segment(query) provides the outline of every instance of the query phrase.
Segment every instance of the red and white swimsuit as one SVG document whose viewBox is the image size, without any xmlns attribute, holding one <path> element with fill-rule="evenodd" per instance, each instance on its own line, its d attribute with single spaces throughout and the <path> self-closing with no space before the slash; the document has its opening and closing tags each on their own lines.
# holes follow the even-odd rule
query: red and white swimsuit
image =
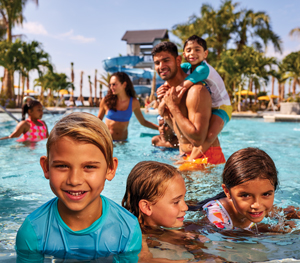
<svg viewBox="0 0 300 263">
<path fill-rule="evenodd" d="M 42 126 L 38 126 L 35 124 L 29 119 L 26 120 L 30 123 L 30 129 L 24 134 L 22 135 L 24 136 L 16 141 L 20 142 L 27 141 L 36 142 L 47 138 L 47 129 L 43 121 L 37 120 L 37 121 L 42 124 Z"/>
</svg>

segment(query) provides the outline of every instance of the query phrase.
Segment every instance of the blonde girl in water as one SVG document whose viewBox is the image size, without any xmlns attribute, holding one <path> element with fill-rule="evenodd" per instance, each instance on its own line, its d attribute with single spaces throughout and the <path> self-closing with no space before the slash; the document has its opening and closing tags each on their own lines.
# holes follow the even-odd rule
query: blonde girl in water
<svg viewBox="0 0 300 263">
<path fill-rule="evenodd" d="M 133 112 L 141 125 L 153 129 L 158 129 L 157 125 L 150 122 L 145 119 L 140 109 L 140 104 L 136 97 L 135 91 L 132 83 L 129 77 L 126 73 L 122 72 L 117 72 L 112 75 L 110 79 L 109 90 L 106 96 L 101 102 L 99 107 L 98 118 L 103 119 L 106 114 L 106 118 L 105 122 L 111 134 L 114 141 L 125 141 L 128 136 L 128 129 L 129 121 L 131 117 Z"/>
<path fill-rule="evenodd" d="M 31 100 L 31 101 L 26 103 L 22 113 L 25 117 L 26 112 L 28 114 L 28 118 L 26 120 L 22 120 L 16 127 L 13 133 L 12 133 L 8 136 L 1 138 L 0 139 L 1 140 L 13 138 L 16 138 L 23 134 L 23 136 L 19 139 L 16 141 L 22 142 L 27 141 L 31 142 L 35 142 L 48 138 L 48 130 L 45 122 L 41 120 L 41 119 L 43 115 L 43 107 L 39 101 L 35 100 Z"/>
<path fill-rule="evenodd" d="M 141 261 L 146 262 L 186 262 L 197 258 L 215 260 L 214 262 L 225 262 L 218 257 L 206 253 L 202 251 L 203 246 L 201 234 L 196 237 L 188 232 L 184 229 L 184 218 L 188 208 L 184 200 L 186 192 L 185 182 L 180 172 L 174 167 L 167 164 L 154 161 L 142 161 L 137 164 L 130 173 L 127 179 L 126 191 L 122 203 L 123 206 L 137 217 L 143 234 L 142 250 L 139 256 Z M 192 244 L 198 248 L 191 252 L 190 246 Z"/>
</svg>

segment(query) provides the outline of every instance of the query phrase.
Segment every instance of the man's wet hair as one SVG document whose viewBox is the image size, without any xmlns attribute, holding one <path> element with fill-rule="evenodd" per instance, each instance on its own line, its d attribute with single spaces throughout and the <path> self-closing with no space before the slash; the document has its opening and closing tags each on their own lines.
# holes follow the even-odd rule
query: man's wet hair
<svg viewBox="0 0 300 263">
<path fill-rule="evenodd" d="M 176 45 L 174 43 L 165 41 L 163 42 L 161 42 L 154 47 L 151 53 L 153 58 L 156 54 L 157 54 L 164 51 L 167 52 L 169 52 L 173 57 L 177 58 L 178 56 L 178 49 Z"/>
<path fill-rule="evenodd" d="M 189 41 L 197 41 L 198 44 L 203 47 L 204 51 L 208 50 L 207 49 L 207 46 L 206 41 L 202 38 L 196 35 L 194 35 L 190 37 L 185 41 L 183 49 L 184 50 L 186 46 Z"/>
</svg>

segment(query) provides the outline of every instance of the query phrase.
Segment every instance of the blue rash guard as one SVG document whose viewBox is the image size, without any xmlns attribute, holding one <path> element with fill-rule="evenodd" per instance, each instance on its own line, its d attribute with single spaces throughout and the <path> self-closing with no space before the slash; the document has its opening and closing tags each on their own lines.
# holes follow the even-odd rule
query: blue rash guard
<svg viewBox="0 0 300 263">
<path fill-rule="evenodd" d="M 123 111 L 119 110 L 114 111 L 114 110 L 109 109 L 106 115 L 106 118 L 114 121 L 123 122 L 128 122 L 130 119 L 132 115 L 132 102 L 133 98 L 131 96 L 130 100 L 129 105 L 127 109 Z"/>
<path fill-rule="evenodd" d="M 117 254 L 118 258 L 123 262 L 127 262 L 127 260 L 123 260 L 120 253 L 124 253 L 125 259 L 127 254 L 131 254 L 129 262 L 138 262 L 138 254 L 141 250 L 142 238 L 140 227 L 137 218 L 125 209 L 106 197 L 101 196 L 102 202 L 102 216 L 87 228 L 79 231 L 73 231 L 63 221 L 59 214 L 57 206 L 58 198 L 56 197 L 37 209 L 27 217 L 18 231 L 16 240 L 17 262 L 43 262 L 44 255 L 50 255 L 60 259 L 90 260 Z"/>
<path fill-rule="evenodd" d="M 212 114 L 218 115 L 224 122 L 224 126 L 231 118 L 232 108 L 229 96 L 224 83 L 221 77 L 215 69 L 205 61 L 202 61 L 194 70 L 191 74 L 192 67 L 190 63 L 185 63 L 181 64 L 181 67 L 185 73 L 189 74 L 185 79 L 195 83 L 193 84 L 203 81 L 208 85 L 212 100 Z"/>
</svg>

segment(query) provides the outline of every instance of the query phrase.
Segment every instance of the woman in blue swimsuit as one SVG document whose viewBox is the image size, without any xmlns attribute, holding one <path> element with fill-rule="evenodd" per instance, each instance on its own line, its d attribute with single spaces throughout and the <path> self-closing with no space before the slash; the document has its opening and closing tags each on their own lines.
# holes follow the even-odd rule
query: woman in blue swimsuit
<svg viewBox="0 0 300 263">
<path fill-rule="evenodd" d="M 126 73 L 122 72 L 117 72 L 111 75 L 110 81 L 110 85 L 108 93 L 105 97 L 101 102 L 99 107 L 98 118 L 103 119 L 104 115 L 106 115 L 106 120 L 105 122 L 112 136 L 113 140 L 118 141 L 123 141 L 127 139 L 128 135 L 128 129 L 129 121 L 133 112 L 141 125 L 153 129 L 158 129 L 157 125 L 150 122 L 145 119 L 140 109 L 140 105 L 139 101 L 135 98 L 136 94 L 131 81 L 129 77 Z"/>
</svg>

